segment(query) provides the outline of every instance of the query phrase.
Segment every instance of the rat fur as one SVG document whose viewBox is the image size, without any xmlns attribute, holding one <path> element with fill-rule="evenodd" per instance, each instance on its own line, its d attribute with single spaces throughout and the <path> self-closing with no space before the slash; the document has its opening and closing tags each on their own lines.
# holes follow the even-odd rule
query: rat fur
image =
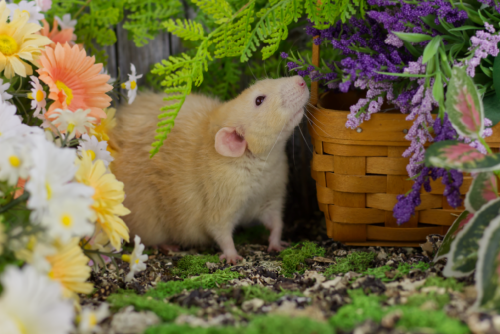
<svg viewBox="0 0 500 334">
<path fill-rule="evenodd" d="M 117 151 L 111 168 L 118 180 L 124 182 L 126 195 L 124 204 L 132 213 L 124 217 L 132 236 L 138 234 L 146 245 L 158 245 L 173 244 L 186 246 L 207 244 L 216 241 L 224 253 L 219 257 L 233 264 L 241 258 L 235 249 L 232 234 L 237 225 L 259 220 L 270 230 L 269 251 L 283 249 L 281 239 L 283 223 L 282 218 L 288 171 L 285 144 L 303 116 L 303 109 L 309 98 L 309 92 L 302 77 L 296 76 L 287 78 L 260 80 L 232 100 L 224 103 L 216 99 L 201 95 L 192 94 L 187 97 L 175 121 L 175 125 L 159 152 L 150 160 L 149 154 L 156 130 L 160 108 L 166 104 L 161 94 L 147 93 L 139 94 L 134 104 L 121 107 L 117 113 L 117 125 L 110 135 L 110 145 Z"/>
</svg>

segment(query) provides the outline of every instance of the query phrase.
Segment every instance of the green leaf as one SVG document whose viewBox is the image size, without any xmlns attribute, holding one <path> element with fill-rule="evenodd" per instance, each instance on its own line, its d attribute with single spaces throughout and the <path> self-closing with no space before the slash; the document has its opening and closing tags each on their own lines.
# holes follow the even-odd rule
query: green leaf
<svg viewBox="0 0 500 334">
<path fill-rule="evenodd" d="M 492 73 L 493 79 L 493 83 L 497 97 L 500 97 L 500 56 L 496 56 L 498 57 L 495 57 L 493 68 L 493 75 Z"/>
<path fill-rule="evenodd" d="M 414 43 L 418 43 L 431 40 L 433 38 L 430 36 L 425 34 L 413 33 L 409 33 L 397 32 L 393 31 L 392 33 L 394 34 L 402 40 Z"/>
<path fill-rule="evenodd" d="M 414 45 L 407 41 L 403 41 L 404 45 L 407 49 L 413 56 L 418 58 L 419 57 L 421 56 L 422 52 L 417 49 Z"/>
<path fill-rule="evenodd" d="M 476 266 L 476 262 L 478 257 L 479 243 L 485 230 L 493 219 L 497 218 L 500 210 L 500 198 L 486 204 L 477 212 L 474 215 L 470 221 L 464 225 L 463 229 L 459 231 L 454 242 L 452 243 L 450 252 L 447 263 L 442 273 L 448 277 L 460 277 L 468 275 L 473 272 Z"/>
<path fill-rule="evenodd" d="M 452 74 L 447 90 L 446 99 L 446 109 L 450 120 L 457 132 L 461 135 L 477 139 L 482 133 L 484 129 L 484 111 L 481 97 L 472 79 L 467 74 L 465 68 L 453 67 Z"/>
<path fill-rule="evenodd" d="M 439 104 L 440 105 L 442 105 L 444 101 L 444 89 L 442 81 L 442 75 L 439 71 L 436 75 L 435 81 L 433 86 L 433 90 L 432 90 L 434 98 Z"/>
<path fill-rule="evenodd" d="M 485 172 L 477 174 L 474 178 L 473 181 L 465 199 L 465 205 L 466 209 L 470 212 L 475 212 L 481 209 L 481 207 L 490 201 L 498 198 L 497 183 L 498 180 L 495 174 L 491 172 Z"/>
<path fill-rule="evenodd" d="M 499 274 L 500 266 L 498 254 L 500 254 L 500 217 L 495 217 L 484 231 L 483 237 L 479 240 L 479 246 L 475 279 L 477 294 L 476 303 L 472 306 L 476 309 L 491 310 L 500 311 L 500 293 L 499 288 L 500 278 Z"/>
<path fill-rule="evenodd" d="M 192 2 L 198 6 L 202 11 L 208 15 L 212 16 L 215 20 L 217 24 L 221 24 L 227 22 L 231 19 L 233 14 L 233 10 L 231 6 L 227 1 L 223 0 L 209 0 L 211 1 L 203 0 L 192 0 Z"/>
<path fill-rule="evenodd" d="M 426 151 L 425 156 L 425 162 L 426 166 L 431 166 L 449 169 L 456 169 L 465 172 L 474 172 L 472 173 L 492 171 L 500 168 L 500 153 L 486 155 L 473 148 L 467 144 L 458 142 L 459 141 L 448 140 L 450 141 L 445 141 L 433 143 Z"/>
<path fill-rule="evenodd" d="M 437 262 L 440 259 L 447 257 L 451 249 L 451 245 L 455 240 L 457 235 L 472 218 L 474 214 L 467 211 L 463 211 L 453 223 L 448 230 L 444 238 L 440 247 L 433 260 L 433 262 Z"/>
<path fill-rule="evenodd" d="M 499 95 L 494 94 L 483 98 L 483 104 L 485 117 L 492 121 L 494 127 L 499 121 L 500 123 L 500 100 Z"/>
<path fill-rule="evenodd" d="M 448 31 L 461 31 L 472 30 L 476 30 L 483 29 L 477 26 L 460 26 L 462 27 L 453 28 Z"/>
<path fill-rule="evenodd" d="M 438 35 L 433 38 L 432 39 L 427 45 L 424 50 L 422 64 L 426 64 L 437 52 L 440 46 L 441 40 L 442 42 L 442 37 Z"/>
</svg>

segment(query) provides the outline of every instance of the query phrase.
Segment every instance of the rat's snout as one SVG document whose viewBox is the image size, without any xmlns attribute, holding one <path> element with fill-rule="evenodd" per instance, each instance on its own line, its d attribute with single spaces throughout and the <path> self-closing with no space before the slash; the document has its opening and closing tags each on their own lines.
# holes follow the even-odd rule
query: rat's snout
<svg viewBox="0 0 500 334">
<path fill-rule="evenodd" d="M 304 88 L 306 88 L 306 84 L 304 79 L 303 78 L 299 76 L 296 76 L 293 78 L 297 78 L 296 81 L 299 87 Z"/>
<path fill-rule="evenodd" d="M 286 78 L 282 87 L 281 93 L 282 97 L 283 105 L 291 114 L 295 114 L 299 110 L 303 108 L 309 99 L 309 92 L 305 81 L 302 77 L 297 75 L 289 78 Z"/>
</svg>

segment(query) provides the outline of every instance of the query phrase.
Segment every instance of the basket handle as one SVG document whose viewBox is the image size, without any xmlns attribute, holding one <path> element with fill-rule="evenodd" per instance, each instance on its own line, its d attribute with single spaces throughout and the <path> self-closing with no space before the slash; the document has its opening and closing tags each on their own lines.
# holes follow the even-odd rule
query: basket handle
<svg viewBox="0 0 500 334">
<path fill-rule="evenodd" d="M 311 89 L 310 102 L 313 106 L 317 106 L 319 90 L 319 83 L 318 81 L 314 81 L 312 82 L 311 83 Z M 312 54 L 312 64 L 317 67 L 319 67 L 319 62 L 320 46 L 313 43 Z M 318 38 L 320 36 L 314 36 L 313 40 Z"/>
</svg>

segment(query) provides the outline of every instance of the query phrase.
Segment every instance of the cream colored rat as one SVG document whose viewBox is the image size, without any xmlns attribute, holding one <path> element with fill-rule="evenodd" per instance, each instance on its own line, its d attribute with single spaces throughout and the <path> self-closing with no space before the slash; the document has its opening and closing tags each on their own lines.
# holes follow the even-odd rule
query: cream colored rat
<svg viewBox="0 0 500 334">
<path fill-rule="evenodd" d="M 110 144 L 118 151 L 111 167 L 118 180 L 124 181 L 126 194 L 125 205 L 132 213 L 124 217 L 133 237 L 136 233 L 146 245 L 201 245 L 216 241 L 224 253 L 219 257 L 234 265 L 241 258 L 235 249 L 232 234 L 236 226 L 258 219 L 270 230 L 269 251 L 283 249 L 281 239 L 283 223 L 282 218 L 288 172 L 285 144 L 303 116 L 303 109 L 309 98 L 309 92 L 303 79 L 297 75 L 293 77 L 258 81 L 233 100 L 223 103 L 215 99 L 200 95 L 192 94 L 188 96 L 177 117 L 174 128 L 158 153 L 150 160 L 149 153 L 154 137 L 161 106 L 165 105 L 164 96 L 151 93 L 140 94 L 134 103 L 120 108 L 117 114 L 117 127 L 112 131 Z"/>
</svg>

